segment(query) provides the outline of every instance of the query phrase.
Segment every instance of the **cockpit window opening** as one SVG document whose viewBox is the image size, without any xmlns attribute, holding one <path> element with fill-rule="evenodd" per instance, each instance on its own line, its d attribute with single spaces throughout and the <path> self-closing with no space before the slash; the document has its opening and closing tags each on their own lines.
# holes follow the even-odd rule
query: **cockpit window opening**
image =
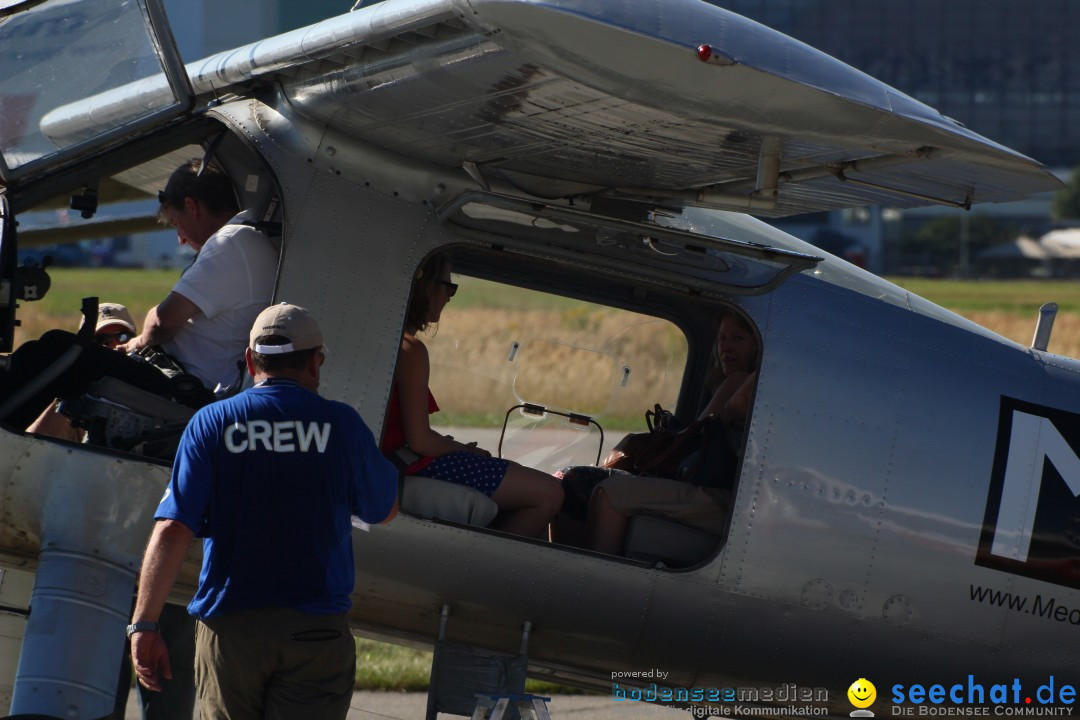
<svg viewBox="0 0 1080 720">
<path fill-rule="evenodd" d="M 734 417 L 739 411 L 724 407 L 733 397 L 745 407 L 737 423 L 715 430 L 727 468 L 724 509 L 704 524 L 692 516 L 669 518 L 643 511 L 613 556 L 676 568 L 695 566 L 713 556 L 723 542 L 753 391 L 761 344 L 756 326 L 734 305 L 677 297 L 672 304 L 688 310 L 682 324 L 637 310 L 650 306 L 663 313 L 667 309 L 663 301 L 641 290 L 619 297 L 617 291 L 606 287 L 594 300 L 579 299 L 546 290 L 573 284 L 556 272 L 549 283 L 535 267 L 528 274 L 475 260 L 466 252 L 449 280 L 457 287 L 435 326 L 421 335 L 430 356 L 430 388 L 440 412 L 430 415 L 431 428 L 460 442 L 469 442 L 533 468 L 559 475 L 568 467 L 595 467 L 598 453 L 603 459 L 627 432 L 644 430 L 644 410 L 656 404 L 678 412 L 684 424 L 693 424 L 728 377 L 732 379 L 715 410 Z M 408 479 L 402 508 L 410 514 L 483 527 L 495 516 L 475 512 L 475 502 L 461 511 L 451 510 L 445 487 L 426 479 L 423 488 L 411 492 Z M 552 529 L 552 542 L 567 547 L 589 549 L 588 524 L 591 486 L 581 493 L 563 481 L 564 501 Z M 604 430 L 603 444 L 588 420 L 597 420 Z M 635 298 L 635 312 L 616 306 L 628 298 Z M 685 471 L 705 476 L 691 463 Z"/>
<path fill-rule="evenodd" d="M 177 249 L 177 230 L 162 229 L 156 218 L 160 205 L 157 196 L 181 165 L 207 157 L 207 145 L 213 143 L 213 161 L 228 177 L 229 209 L 237 198 L 240 211 L 220 209 L 221 228 L 244 225 L 228 237 L 244 236 L 244 247 L 260 259 L 243 277 L 257 278 L 258 289 L 270 303 L 280 265 L 279 253 L 284 212 L 279 184 L 270 168 L 243 140 L 216 123 L 206 125 L 206 143 L 185 145 L 159 156 L 138 158 L 136 164 L 101 180 L 99 222 L 86 223 L 49 201 L 39 211 L 20 214 L 19 261 L 42 271 L 44 254 L 68 259 L 71 266 L 50 268 L 52 292 L 38 302 L 21 304 L 16 353 L 39 337 L 49 343 L 35 342 L 33 351 L 43 356 L 42 367 L 52 366 L 51 348 L 63 346 L 80 326 L 80 298 L 101 300 L 83 313 L 91 337 L 77 342 L 87 363 L 100 351 L 115 352 L 137 338 L 150 308 L 159 306 L 180 289 L 178 281 L 192 257 L 162 262 Z M 188 363 L 181 371 L 174 361 L 141 363 L 120 356 L 121 363 L 105 362 L 105 375 L 89 373 L 87 382 L 58 384 L 57 401 L 47 408 L 24 408 L 21 400 L 4 425 L 7 429 L 32 432 L 48 437 L 88 442 L 111 451 L 136 454 L 149 460 L 171 461 L 179 435 L 190 416 L 196 390 L 184 395 L 189 385 L 169 379 L 178 373 L 200 378 L 198 391 L 209 398 L 215 386 L 227 391 L 239 390 L 247 374 L 232 359 L 232 345 L 229 356 L 213 366 Z M 248 306 L 242 283 L 236 299 L 224 292 L 216 293 L 225 308 Z M 247 336 L 236 341 L 235 356 L 242 360 Z M 216 383 L 198 375 L 194 365 L 199 365 Z M 229 272 L 236 272 L 236 264 L 229 262 Z M 68 391 L 77 384 L 80 392 Z"/>
</svg>

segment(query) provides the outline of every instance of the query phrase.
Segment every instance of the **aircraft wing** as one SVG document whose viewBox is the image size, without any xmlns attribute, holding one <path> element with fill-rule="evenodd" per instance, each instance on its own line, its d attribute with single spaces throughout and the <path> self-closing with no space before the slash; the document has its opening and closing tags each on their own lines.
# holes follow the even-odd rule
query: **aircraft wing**
<svg viewBox="0 0 1080 720">
<path fill-rule="evenodd" d="M 124 235 L 158 231 L 163 229 L 154 216 L 143 214 L 126 214 L 118 217 L 102 217 L 91 220 L 65 224 L 51 224 L 38 227 L 30 227 L 19 230 L 19 246 L 23 248 L 44 245 L 62 244 L 97 238 L 109 238 Z"/>
<path fill-rule="evenodd" d="M 201 99 L 253 90 L 252 86 L 276 86 L 298 111 L 351 138 L 423 163 L 466 170 L 481 183 L 495 179 L 541 197 L 604 195 L 664 204 L 731 208 L 774 217 L 870 204 L 910 206 L 934 202 L 965 207 L 973 203 L 1006 201 L 1059 188 L 1061 184 L 1037 162 L 978 135 L 923 104 L 802 43 L 720 8 L 693 0 L 385 0 L 342 16 L 188 65 L 192 84 Z M 125 86 L 45 116 L 42 129 L 50 136 L 77 134 L 135 101 L 150 102 L 153 86 Z"/>
</svg>

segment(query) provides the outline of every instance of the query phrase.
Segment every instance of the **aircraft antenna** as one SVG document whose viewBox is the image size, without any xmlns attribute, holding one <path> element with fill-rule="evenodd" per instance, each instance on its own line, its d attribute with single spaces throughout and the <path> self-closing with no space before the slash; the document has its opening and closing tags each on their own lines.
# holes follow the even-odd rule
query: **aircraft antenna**
<svg viewBox="0 0 1080 720">
<path fill-rule="evenodd" d="M 1053 326 L 1058 309 L 1058 304 L 1055 302 L 1049 302 L 1042 305 L 1039 311 L 1039 317 L 1031 346 L 1033 350 L 1046 351 L 1048 347 Z"/>
</svg>

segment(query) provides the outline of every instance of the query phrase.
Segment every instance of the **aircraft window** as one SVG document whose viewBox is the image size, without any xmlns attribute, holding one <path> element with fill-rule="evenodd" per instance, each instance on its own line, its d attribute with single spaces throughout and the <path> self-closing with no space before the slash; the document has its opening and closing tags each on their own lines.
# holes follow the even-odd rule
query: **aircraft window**
<svg viewBox="0 0 1080 720">
<path fill-rule="evenodd" d="M 41 266 L 42 242 L 71 242 L 57 247 L 80 252 L 79 261 L 85 265 L 96 251 L 104 266 L 153 268 L 162 264 L 160 250 L 165 250 L 175 274 L 153 272 L 113 274 L 64 270 L 57 273 L 57 291 L 44 304 L 22 309 L 24 325 L 15 338 L 23 341 L 14 355 L 29 359 L 18 364 L 27 371 L 5 385 L 0 409 L 5 428 L 78 442 L 85 431 L 87 444 L 165 462 L 172 461 L 180 435 L 194 411 L 189 406 L 203 401 L 214 384 L 237 386 L 245 380 L 230 357 L 224 357 L 217 369 L 209 370 L 198 384 L 179 377 L 184 371 L 162 353 L 140 352 L 146 362 L 126 361 L 96 347 L 115 348 L 140 329 L 148 310 L 167 295 L 181 275 L 177 266 L 185 260 L 171 254 L 177 246 L 175 231 L 163 230 L 154 216 L 160 204 L 149 197 L 166 186 L 173 172 L 206 154 L 204 146 L 190 145 L 145 161 L 101 181 L 103 200 L 144 196 L 149 199 L 124 205 L 119 211 L 109 203 L 100 211 L 106 222 L 57 224 L 50 204 L 19 218 L 25 225 L 18 240 L 31 239 L 22 267 L 17 268 L 15 299 L 41 299 L 49 285 L 48 275 Z M 230 184 L 243 189 L 239 203 L 270 244 L 283 214 L 278 187 L 271 174 L 242 140 L 228 134 L 216 144 L 214 160 L 229 174 L 217 188 L 226 193 Z M 249 247 L 259 249 L 260 263 L 251 273 L 269 300 L 278 262 L 276 248 L 268 253 L 260 238 L 249 235 Z M 94 338 L 99 300 L 126 306 L 130 316 L 119 327 Z M 44 408 L 22 377 L 37 368 L 55 368 L 55 376 L 40 372 L 42 396 L 58 396 L 59 402 Z M 71 298 L 85 297 L 83 312 L 89 333 L 75 344 L 69 336 L 79 328 L 78 317 L 63 317 L 78 307 Z M 99 238 L 117 232 L 116 227 L 135 233 L 153 227 L 158 235 L 99 244 Z M 0 236 L 0 258 L 7 260 L 16 250 L 7 243 L 8 217 L 2 217 L 6 228 Z M 190 351 L 185 358 L 180 351 L 176 357 L 190 367 L 203 357 Z M 238 346 L 223 346 L 223 352 L 242 355 L 247 338 Z M 0 215 L 7 213 L 6 197 L 0 194 Z M 53 224 L 31 220 L 36 215 L 51 217 Z M 57 380 L 70 371 L 72 381 Z M 213 181 L 214 170 L 202 177 Z M 93 366 L 96 375 L 82 368 Z M 115 308 L 105 314 L 115 318 Z M 39 276 L 45 280 L 29 285 Z"/>
<path fill-rule="evenodd" d="M 675 325 L 662 319 L 463 276 L 454 276 L 460 287 L 436 331 L 422 335 L 431 357 L 431 387 L 442 410 L 431 418 L 434 430 L 474 441 L 496 453 L 504 423 L 503 456 L 549 473 L 569 464 L 594 464 L 626 430 L 642 426 L 643 398 L 674 408 L 687 358 L 687 340 Z M 507 419 L 508 408 L 521 405 L 531 406 L 514 410 Z M 601 443 L 598 424 L 604 431 L 604 447 Z M 537 412 L 536 407 L 563 413 Z"/>
<path fill-rule="evenodd" d="M 674 323 L 654 317 L 458 275 L 453 276 L 460 289 L 442 316 L 439 326 L 420 335 L 429 350 L 431 370 L 430 386 L 442 411 L 431 416 L 432 428 L 463 442 L 476 442 L 493 453 L 550 474 L 573 468 L 562 483 L 566 499 L 552 526 L 552 542 L 667 568 L 691 568 L 713 556 L 725 537 L 742 445 L 756 379 L 754 372 L 760 352 L 756 331 L 745 317 L 735 312 L 725 313 L 717 332 L 727 348 L 721 363 L 711 341 L 705 351 L 717 367 L 696 411 L 724 411 L 726 420 L 712 424 L 695 458 L 681 464 L 680 481 L 654 477 L 633 477 L 624 483 L 595 468 L 625 435 L 644 430 L 643 411 L 655 403 L 674 409 L 688 362 L 688 340 Z M 612 502 L 628 518 L 610 547 L 598 542 L 588 529 L 589 500 L 598 481 L 605 480 Z M 678 513 L 651 512 L 649 498 L 628 500 L 621 495 L 661 487 L 668 483 L 693 488 L 694 495 Z M 493 507 L 488 515 L 471 506 L 465 515 L 443 514 L 444 508 L 417 510 L 410 507 L 408 483 L 403 507 L 416 514 L 484 526 L 496 515 Z M 426 480 L 424 493 L 439 492 Z M 640 475 L 664 475 L 660 470 Z"/>
<path fill-rule="evenodd" d="M 147 20 L 157 12 L 136 2 L 117 3 L 110 0 L 68 0 L 39 3 L 0 20 L 0 56 L 5 71 L 0 79 L 0 152 L 3 156 L 0 174 L 16 176 L 24 174 L 23 167 L 33 163 L 41 169 L 67 155 L 63 150 L 95 138 L 104 139 L 132 123 L 151 124 L 184 111 L 178 95 L 186 92 L 186 77 L 172 48 L 156 41 Z M 139 101 L 105 110 L 100 106 L 110 90 L 141 81 Z"/>
</svg>

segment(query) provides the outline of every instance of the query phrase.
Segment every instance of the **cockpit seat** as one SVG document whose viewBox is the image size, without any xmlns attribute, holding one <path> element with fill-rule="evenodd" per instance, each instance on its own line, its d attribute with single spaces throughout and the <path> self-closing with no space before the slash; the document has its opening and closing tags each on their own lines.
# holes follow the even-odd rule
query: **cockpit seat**
<svg viewBox="0 0 1080 720">
<path fill-rule="evenodd" d="M 181 434 L 195 410 L 144 390 L 113 377 L 105 377 L 90 385 L 84 395 L 76 398 L 66 398 L 61 401 L 59 411 L 73 420 L 74 424 L 87 430 L 87 443 L 170 461 L 174 457 Z"/>
<path fill-rule="evenodd" d="M 690 567 L 702 563 L 714 554 L 722 542 L 723 537 L 655 515 L 639 514 L 630 518 L 625 539 L 624 554 L 628 558 L 645 561 L 653 564 L 662 563 L 665 567 L 676 568 Z"/>
<path fill-rule="evenodd" d="M 481 527 L 486 527 L 495 517 L 498 511 L 497 505 L 493 500 L 476 489 L 436 479 L 417 476 L 406 476 L 404 482 L 401 503 L 402 509 L 414 515 Z"/>
</svg>

